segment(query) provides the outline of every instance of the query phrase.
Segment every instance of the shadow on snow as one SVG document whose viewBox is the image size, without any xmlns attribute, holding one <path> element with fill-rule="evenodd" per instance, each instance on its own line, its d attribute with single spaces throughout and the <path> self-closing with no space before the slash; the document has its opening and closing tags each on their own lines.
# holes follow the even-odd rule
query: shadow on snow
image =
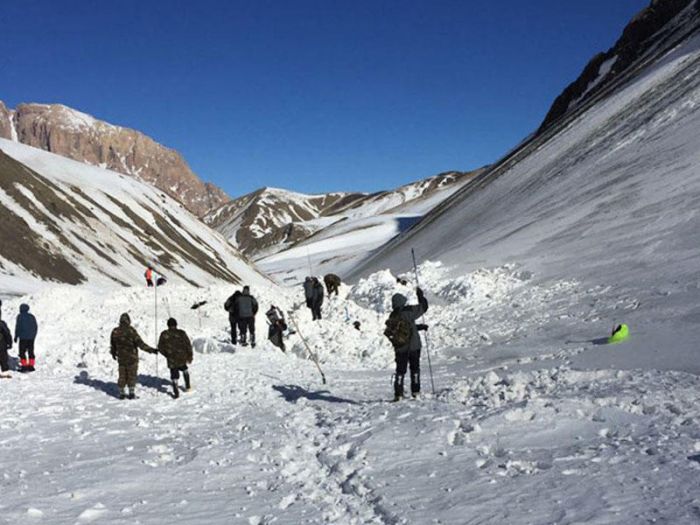
<svg viewBox="0 0 700 525">
<path fill-rule="evenodd" d="M 323 401 L 333 403 L 340 403 L 357 404 L 355 401 L 330 395 L 330 392 L 326 390 L 316 391 L 312 392 L 296 385 L 275 385 L 271 387 L 282 394 L 286 401 L 294 403 L 301 398 L 305 398 L 314 401 Z"/>
</svg>

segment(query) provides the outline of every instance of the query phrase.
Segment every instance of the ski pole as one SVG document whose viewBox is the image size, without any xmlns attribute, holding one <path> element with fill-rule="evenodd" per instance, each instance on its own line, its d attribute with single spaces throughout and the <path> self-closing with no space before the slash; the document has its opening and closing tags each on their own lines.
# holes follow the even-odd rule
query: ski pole
<svg viewBox="0 0 700 525">
<path fill-rule="evenodd" d="M 158 345 L 158 299 L 157 290 L 158 286 L 156 281 L 154 288 L 154 295 L 155 299 L 154 312 L 155 321 L 154 330 L 154 336 L 155 346 L 156 350 Z M 159 376 L 159 366 L 158 352 L 156 351 L 156 372 L 156 376 Z"/>
<path fill-rule="evenodd" d="M 325 375 L 320 366 L 317 355 L 311 349 L 308 343 L 302 334 L 296 321 L 292 315 L 287 311 L 288 318 L 290 318 L 299 336 L 316 366 L 322 378 L 322 383 L 326 385 L 326 379 Z"/>
<path fill-rule="evenodd" d="M 428 363 L 432 390 L 434 396 L 435 394 L 435 389 L 431 361 L 429 350 L 429 339 L 427 329 L 425 332 L 426 354 L 428 359 Z M 413 263 L 416 282 L 416 285 L 419 289 L 420 287 L 417 266 L 416 261 L 415 252 L 412 247 L 411 251 Z M 424 317 L 421 315 L 421 319 Z"/>
</svg>

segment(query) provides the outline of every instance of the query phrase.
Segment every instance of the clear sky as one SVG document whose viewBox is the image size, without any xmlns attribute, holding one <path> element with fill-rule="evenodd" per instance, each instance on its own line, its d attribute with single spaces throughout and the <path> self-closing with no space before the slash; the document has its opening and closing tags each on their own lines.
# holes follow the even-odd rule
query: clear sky
<svg viewBox="0 0 700 525">
<path fill-rule="evenodd" d="M 199 0 L 4 0 L 0 12 L 0 99 L 12 107 L 21 102 L 60 102 L 115 124 L 135 128 L 183 154 L 196 173 L 236 196 L 267 185 L 307 192 L 341 190 L 376 191 L 449 170 L 468 170 L 494 161 L 538 126 L 554 98 L 575 78 L 594 53 L 611 47 L 631 17 L 648 4 L 648 0 L 274 0 L 227 1 Z"/>
</svg>

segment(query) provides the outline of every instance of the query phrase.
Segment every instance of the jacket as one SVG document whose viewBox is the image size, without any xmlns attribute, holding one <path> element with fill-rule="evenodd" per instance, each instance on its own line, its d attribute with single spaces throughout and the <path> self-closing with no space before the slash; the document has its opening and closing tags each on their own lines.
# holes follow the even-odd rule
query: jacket
<svg viewBox="0 0 700 525">
<path fill-rule="evenodd" d="M 257 301 L 253 296 L 248 293 L 244 291 L 239 296 L 236 301 L 238 316 L 241 319 L 245 319 L 253 317 L 257 314 L 258 310 L 258 305 Z"/>
<path fill-rule="evenodd" d="M 11 333 L 7 325 L 4 321 L 0 321 L 0 349 L 4 349 L 6 350 L 12 348 L 13 341 Z"/>
<path fill-rule="evenodd" d="M 419 303 L 418 305 L 406 305 L 408 299 L 401 294 L 395 294 L 392 298 L 392 304 L 393 312 L 398 312 L 401 318 L 409 322 L 411 329 L 411 336 L 409 342 L 402 347 L 395 348 L 395 352 L 410 352 L 419 351 L 422 346 L 421 340 L 417 329 L 415 321 L 421 317 L 428 309 L 428 303 L 421 289 L 418 287 L 417 292 Z"/>
<path fill-rule="evenodd" d="M 17 317 L 16 321 L 15 334 L 14 338 L 15 342 L 19 340 L 32 340 L 36 338 L 38 331 L 37 321 L 34 315 L 29 313 L 29 306 L 23 303 L 20 307 L 20 313 Z"/>
<path fill-rule="evenodd" d="M 156 353 L 156 350 L 145 344 L 137 332 L 131 325 L 130 317 L 125 313 L 120 316 L 119 326 L 112 331 L 110 339 L 110 352 L 113 358 L 117 359 L 120 366 L 131 366 L 137 364 L 139 360 L 138 351 L 140 349 L 149 353 Z"/>
<path fill-rule="evenodd" d="M 188 336 L 185 331 L 174 327 L 175 328 L 169 328 L 161 333 L 158 344 L 158 352 L 165 356 L 167 360 L 168 368 L 174 369 L 181 368 L 192 362 L 193 356 L 193 352 L 192 345 Z"/>
</svg>

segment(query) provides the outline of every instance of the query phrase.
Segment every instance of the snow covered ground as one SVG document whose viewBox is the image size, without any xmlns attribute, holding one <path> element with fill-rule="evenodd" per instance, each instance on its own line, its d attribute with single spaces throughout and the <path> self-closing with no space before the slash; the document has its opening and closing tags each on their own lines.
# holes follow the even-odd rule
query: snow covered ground
<svg viewBox="0 0 700 525">
<path fill-rule="evenodd" d="M 696 401 L 700 380 L 690 373 L 653 370 L 644 371 L 590 366 L 589 358 L 634 349 L 635 340 L 615 346 L 601 345 L 611 318 L 635 311 L 638 305 L 634 296 L 616 296 L 605 283 L 591 289 L 574 280 L 541 282 L 537 276 L 513 264 L 466 273 L 428 261 L 419 270 L 431 304 L 427 314 L 436 392 L 433 396 L 424 356 L 423 399 L 391 403 L 392 350 L 381 334 L 392 293 L 411 293 L 412 283 L 402 286 L 389 271 L 378 272 L 325 303 L 323 322 L 313 323 L 297 289 L 254 289 L 263 311 L 273 302 L 292 313 L 307 340 L 317 352 L 329 382 L 325 386 L 297 335 L 289 337 L 290 353 L 284 354 L 266 342 L 264 317 L 258 316 L 259 346 L 255 349 L 230 346 L 223 303 L 231 290 L 220 288 L 162 287 L 157 301 L 161 328 L 167 315 L 174 315 L 194 339 L 193 392 L 172 400 L 164 361 L 143 353 L 136 401 L 117 400 L 116 365 L 108 355 L 108 336 L 122 311 L 128 311 L 147 342 L 155 339 L 153 290 L 121 289 L 107 293 L 87 288 L 58 287 L 4 302 L 3 315 L 9 319 L 22 301 L 30 304 L 40 323 L 37 372 L 2 381 L 3 416 L 0 420 L 0 453 L 2 468 L 1 523 L 488 523 L 696 523 L 700 518 L 700 419 Z M 189 306 L 204 299 L 208 303 L 197 311 Z"/>
</svg>

